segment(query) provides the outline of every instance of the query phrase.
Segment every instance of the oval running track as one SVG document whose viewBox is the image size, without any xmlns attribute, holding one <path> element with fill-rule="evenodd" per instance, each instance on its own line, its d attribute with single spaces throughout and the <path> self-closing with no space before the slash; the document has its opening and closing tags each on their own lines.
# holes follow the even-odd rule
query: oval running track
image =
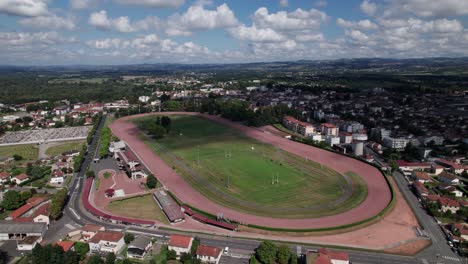
<svg viewBox="0 0 468 264">
<path fill-rule="evenodd" d="M 391 200 L 391 192 L 385 179 L 378 169 L 366 163 L 338 154 L 296 142 L 224 119 L 220 117 L 205 114 L 185 112 L 164 112 L 160 113 L 151 113 L 122 117 L 113 122 L 110 127 L 113 133 L 122 140 L 126 142 L 148 168 L 178 199 L 197 208 L 215 215 L 222 212 L 226 218 L 234 220 L 244 224 L 252 224 L 266 227 L 296 229 L 312 229 L 333 227 L 355 223 L 372 217 L 384 210 Z M 210 120 L 215 121 L 239 130 L 248 136 L 265 143 L 270 144 L 297 155 L 323 164 L 341 173 L 345 173 L 351 171 L 357 173 L 366 182 L 368 190 L 368 196 L 360 205 L 348 211 L 334 215 L 315 218 L 297 219 L 275 218 L 264 217 L 236 211 L 230 208 L 225 207 L 205 197 L 191 186 L 167 164 L 148 146 L 140 138 L 141 133 L 134 123 L 128 120 L 140 117 L 157 114 L 162 115 L 197 115 Z"/>
</svg>

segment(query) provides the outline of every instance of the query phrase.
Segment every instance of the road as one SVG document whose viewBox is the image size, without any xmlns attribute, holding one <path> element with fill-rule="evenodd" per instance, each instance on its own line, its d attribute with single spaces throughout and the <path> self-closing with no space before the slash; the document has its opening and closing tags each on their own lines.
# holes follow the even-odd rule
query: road
<svg viewBox="0 0 468 264">
<path fill-rule="evenodd" d="M 92 163 L 94 150 L 98 146 L 99 136 L 99 132 L 105 121 L 103 117 L 91 144 L 90 151 L 86 156 L 79 173 L 77 173 L 69 188 L 70 198 L 64 210 L 64 218 L 60 221 L 51 223 L 51 230 L 60 230 L 64 225 L 79 226 L 86 224 L 93 224 L 105 226 L 108 230 L 124 230 L 128 232 L 139 233 L 143 233 L 157 237 L 161 241 L 166 241 L 170 235 L 175 233 L 184 234 L 182 232 L 132 226 L 127 226 L 120 224 L 115 224 L 101 220 L 89 214 L 82 206 L 80 200 L 80 195 L 83 189 L 86 169 Z M 430 218 L 421 211 L 416 214 L 421 214 L 421 218 L 429 222 L 427 229 L 435 241 L 433 247 L 423 252 L 422 256 L 410 257 L 362 251 L 341 250 L 349 253 L 352 263 L 359 264 L 373 264 L 377 263 L 388 264 L 392 263 L 409 264 L 424 263 L 422 264 L 437 263 L 461 263 L 459 262 L 450 262 L 442 257 L 436 259 L 434 252 L 440 252 L 441 256 L 456 257 L 450 250 L 446 244 L 440 232 L 435 226 L 430 224 Z M 229 247 L 230 249 L 242 251 L 247 255 L 253 252 L 261 241 L 229 237 L 225 237 L 201 234 L 196 234 L 204 244 L 220 247 Z M 297 247 L 301 248 L 300 252 L 304 253 L 308 250 L 316 248 L 307 245 L 295 244 L 290 244 L 295 252 Z M 411 194 L 407 188 L 402 192 L 406 195 Z M 413 206 L 419 206 L 410 204 Z"/>
</svg>

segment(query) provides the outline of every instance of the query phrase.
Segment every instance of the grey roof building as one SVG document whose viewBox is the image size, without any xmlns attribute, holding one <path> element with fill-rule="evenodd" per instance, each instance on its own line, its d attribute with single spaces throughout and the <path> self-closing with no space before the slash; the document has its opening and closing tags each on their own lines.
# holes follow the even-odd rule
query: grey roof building
<svg viewBox="0 0 468 264">
<path fill-rule="evenodd" d="M 137 237 L 128 245 L 127 250 L 127 256 L 133 258 L 143 258 L 148 250 L 152 245 L 152 240 L 149 236 L 141 235 Z"/>
<path fill-rule="evenodd" d="M 42 237 L 45 233 L 47 229 L 47 225 L 44 223 L 17 222 L 7 221 L 1 220 L 0 223 L 0 241 L 5 240 L 21 240 L 28 236 L 37 236 Z"/>
</svg>

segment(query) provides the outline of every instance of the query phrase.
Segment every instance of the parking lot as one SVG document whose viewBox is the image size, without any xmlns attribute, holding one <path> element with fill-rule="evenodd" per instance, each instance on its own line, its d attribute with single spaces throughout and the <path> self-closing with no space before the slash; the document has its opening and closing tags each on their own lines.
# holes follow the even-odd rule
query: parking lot
<svg viewBox="0 0 468 264">
<path fill-rule="evenodd" d="M 4 136 L 0 138 L 0 144 L 8 145 L 9 144 L 17 144 L 38 143 L 69 140 L 78 139 L 85 139 L 87 136 L 92 126 L 80 126 L 78 127 L 73 127 L 55 128 L 43 129 L 29 130 L 17 131 L 11 132 L 13 131 L 6 132 Z"/>
</svg>

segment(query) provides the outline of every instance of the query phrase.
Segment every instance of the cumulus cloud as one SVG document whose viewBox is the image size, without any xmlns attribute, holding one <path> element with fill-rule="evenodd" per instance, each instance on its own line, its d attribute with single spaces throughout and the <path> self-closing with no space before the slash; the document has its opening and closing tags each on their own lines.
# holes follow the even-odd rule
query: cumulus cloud
<svg viewBox="0 0 468 264">
<path fill-rule="evenodd" d="M 70 3 L 71 8 L 74 9 L 88 9 L 95 6 L 97 4 L 97 0 L 71 0 Z"/>
<path fill-rule="evenodd" d="M 365 0 L 361 3 L 360 7 L 361 11 L 370 16 L 372 16 L 376 13 L 377 9 L 377 5 L 375 3 L 368 1 L 370 0 Z"/>
<path fill-rule="evenodd" d="M 341 18 L 338 18 L 337 21 L 337 25 L 344 28 L 349 28 L 361 30 L 373 30 L 378 29 L 378 25 L 373 22 L 367 19 L 358 21 L 357 22 L 349 21 L 345 20 Z"/>
<path fill-rule="evenodd" d="M 186 36 L 191 35 L 193 31 L 205 30 L 219 28 L 229 28 L 238 25 L 239 23 L 233 12 L 226 3 L 219 6 L 214 10 L 206 10 L 203 4 L 198 4 L 191 6 L 184 14 L 174 14 L 168 18 L 166 34 L 173 36 L 182 35 Z"/>
<path fill-rule="evenodd" d="M 250 27 L 243 25 L 228 30 L 230 35 L 240 40 L 258 42 L 281 42 L 287 40 L 286 36 L 279 33 L 270 28 L 258 28 L 254 25 Z"/>
<path fill-rule="evenodd" d="M 114 30 L 119 32 L 126 33 L 140 31 L 146 31 L 152 28 L 157 28 L 160 22 L 158 18 L 154 17 L 146 17 L 145 19 L 134 22 L 136 23 L 131 23 L 129 17 L 125 16 L 118 17 L 114 19 L 108 18 L 106 10 L 100 10 L 102 11 L 92 13 L 88 20 L 89 24 L 101 30 Z"/>
<path fill-rule="evenodd" d="M 302 42 L 320 42 L 325 40 L 325 38 L 323 34 L 321 33 L 318 33 L 314 34 L 301 34 L 296 36 L 296 40 Z"/>
<path fill-rule="evenodd" d="M 260 28 L 270 28 L 274 30 L 284 31 L 290 30 L 294 30 L 294 31 L 306 29 L 315 29 L 319 28 L 322 23 L 326 21 L 327 15 L 323 12 L 316 9 L 312 9 L 308 11 L 303 9 L 299 8 L 292 12 L 280 11 L 276 13 L 269 13 L 268 9 L 264 7 L 260 7 L 254 14 L 253 17 L 253 21 L 256 26 Z"/>
<path fill-rule="evenodd" d="M 26 26 L 32 28 L 39 28 L 55 30 L 65 29 L 68 30 L 74 30 L 76 27 L 74 20 L 71 18 L 60 17 L 54 14 L 55 15 L 46 16 L 42 16 L 26 18 L 19 20 L 19 23 L 24 26 Z"/>
<path fill-rule="evenodd" d="M 288 7 L 289 3 L 288 0 L 280 0 L 279 5 L 280 3 L 280 6 L 284 7 Z"/>
<path fill-rule="evenodd" d="M 184 4 L 185 0 L 114 0 L 117 2 L 121 4 L 128 5 L 135 5 L 148 7 L 155 8 L 175 8 L 179 7 Z"/>
<path fill-rule="evenodd" d="M 369 38 L 365 33 L 364 33 L 358 30 L 352 30 L 348 31 L 345 31 L 345 35 L 350 37 L 355 40 L 360 42 L 364 42 L 370 39 Z"/>
<path fill-rule="evenodd" d="M 27 16 L 31 17 L 45 15 L 48 13 L 48 8 L 46 0 L 0 0 L 0 13 L 11 15 L 22 16 Z"/>
<path fill-rule="evenodd" d="M 411 13 L 423 17 L 445 17 L 467 15 L 468 13 L 468 1 L 464 0 L 446 0 L 442 1 L 426 0 L 393 0 L 387 8 L 385 15 L 390 16 L 400 16 L 402 12 L 407 13 Z"/>
</svg>

